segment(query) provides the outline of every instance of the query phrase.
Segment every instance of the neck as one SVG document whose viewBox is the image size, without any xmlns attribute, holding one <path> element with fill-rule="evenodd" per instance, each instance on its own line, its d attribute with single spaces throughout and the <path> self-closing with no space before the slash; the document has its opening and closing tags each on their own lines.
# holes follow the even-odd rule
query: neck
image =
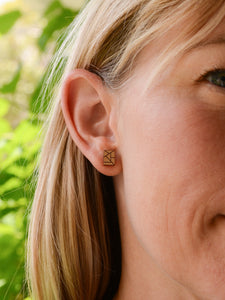
<svg viewBox="0 0 225 300">
<path fill-rule="evenodd" d="M 119 288 L 114 300 L 122 300 L 126 299 L 133 300 L 141 299 L 162 300 L 197 300 L 198 298 L 194 296 L 183 286 L 174 280 L 158 265 L 147 251 L 143 248 L 134 231 L 129 221 L 129 218 L 122 193 L 123 189 L 116 185 L 117 188 L 115 189 L 117 201 L 120 226 L 122 249 L 122 273 Z"/>
</svg>

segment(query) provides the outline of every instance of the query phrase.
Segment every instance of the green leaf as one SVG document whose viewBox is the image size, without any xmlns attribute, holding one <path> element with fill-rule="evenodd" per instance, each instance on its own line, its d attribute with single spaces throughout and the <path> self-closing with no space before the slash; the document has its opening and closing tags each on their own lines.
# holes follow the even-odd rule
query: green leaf
<svg viewBox="0 0 225 300">
<path fill-rule="evenodd" d="M 0 186 L 1 186 L 10 179 L 14 177 L 16 177 L 12 174 L 4 171 L 1 171 L 0 174 Z"/>
<path fill-rule="evenodd" d="M 24 187 L 20 186 L 20 187 L 9 190 L 1 195 L 1 197 L 3 201 L 16 200 L 16 201 L 22 199 L 20 198 L 25 198 L 25 194 Z"/>
<path fill-rule="evenodd" d="M 9 300 L 16 299 L 23 299 L 16 296 L 20 293 L 22 288 L 24 276 L 24 234 L 22 237 L 20 232 L 18 235 L 18 230 L 11 226 L 0 223 L 0 247 L 1 251 L 0 260 L 0 277 L 1 281 L 5 280 L 6 284 L 1 287 L 0 290 L 1 299 L 5 299 Z"/>
<path fill-rule="evenodd" d="M 48 17 L 52 15 L 52 14 L 57 12 L 58 10 L 63 8 L 62 4 L 58 1 L 53 1 L 47 8 L 44 14 L 44 17 Z"/>
<path fill-rule="evenodd" d="M 1 219 L 6 216 L 6 215 L 11 213 L 15 213 L 21 209 L 21 205 L 16 205 L 18 206 L 11 207 L 7 207 L 0 210 L 0 219 Z"/>
<path fill-rule="evenodd" d="M 8 111 L 10 106 L 9 101 L 5 99 L 1 98 L 0 99 L 0 117 L 2 117 L 7 114 Z"/>
<path fill-rule="evenodd" d="M 8 13 L 0 15 L 0 34 L 5 34 L 12 28 L 15 23 L 21 16 L 22 15 L 20 11 L 19 10 L 15 10 Z"/>
<path fill-rule="evenodd" d="M 0 92 L 3 93 L 14 93 L 16 90 L 17 85 L 21 75 L 21 72 L 22 68 L 21 63 L 18 68 L 11 81 L 8 83 L 4 85 L 0 88 Z"/>
<path fill-rule="evenodd" d="M 10 191 L 10 193 L 15 190 L 16 190 L 21 187 L 21 186 L 23 182 L 21 179 L 14 177 L 10 179 L 0 186 L 0 192 L 2 196 Z"/>
<path fill-rule="evenodd" d="M 50 19 L 48 23 L 44 29 L 38 41 L 38 44 L 41 51 L 44 51 L 48 42 L 55 32 L 69 25 L 73 20 L 77 13 L 69 9 L 63 8 L 60 13 L 56 15 L 51 19 Z"/>
</svg>

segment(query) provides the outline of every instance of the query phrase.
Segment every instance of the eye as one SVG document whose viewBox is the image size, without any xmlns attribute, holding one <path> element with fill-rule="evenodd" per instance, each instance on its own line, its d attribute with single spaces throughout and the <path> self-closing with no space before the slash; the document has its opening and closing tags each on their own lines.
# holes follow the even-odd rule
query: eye
<svg viewBox="0 0 225 300">
<path fill-rule="evenodd" d="M 212 71 L 207 72 L 201 76 L 201 81 L 204 80 L 205 80 L 212 84 L 222 88 L 225 88 L 225 70 L 221 69 L 217 69 Z"/>
</svg>

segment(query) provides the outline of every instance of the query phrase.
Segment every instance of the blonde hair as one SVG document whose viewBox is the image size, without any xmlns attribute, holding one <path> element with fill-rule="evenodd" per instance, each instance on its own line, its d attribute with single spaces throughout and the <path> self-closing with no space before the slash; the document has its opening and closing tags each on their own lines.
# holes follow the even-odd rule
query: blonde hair
<svg viewBox="0 0 225 300">
<path fill-rule="evenodd" d="M 83 155 L 71 138 L 65 124 L 61 109 L 60 101 L 62 84 L 70 72 L 76 68 L 84 68 L 99 75 L 107 86 L 111 88 L 117 88 L 126 83 L 134 70 L 136 59 L 144 47 L 159 38 L 182 20 L 189 20 L 177 38 L 169 43 L 158 58 L 157 69 L 154 73 L 158 72 L 176 55 L 192 47 L 200 41 L 205 39 L 221 21 L 225 13 L 224 0 L 91 0 L 80 14 L 69 27 L 66 37 L 53 60 L 51 70 L 43 91 L 44 97 L 47 88 L 51 87 L 51 79 L 60 76 L 57 89 L 52 96 L 51 110 L 46 123 L 47 130 L 44 144 L 42 149 L 38 181 L 30 218 L 28 245 L 28 275 L 30 283 L 30 291 L 33 298 L 43 300 L 109 299 L 110 295 L 114 295 L 118 287 L 121 269 L 120 240 L 114 192 L 112 178 L 100 174 Z M 57 72 L 66 63 L 62 76 Z"/>
</svg>

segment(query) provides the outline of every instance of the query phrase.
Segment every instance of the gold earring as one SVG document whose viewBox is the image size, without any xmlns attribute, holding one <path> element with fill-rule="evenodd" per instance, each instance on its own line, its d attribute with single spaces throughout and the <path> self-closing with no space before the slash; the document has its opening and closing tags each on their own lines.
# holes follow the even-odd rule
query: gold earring
<svg viewBox="0 0 225 300">
<path fill-rule="evenodd" d="M 104 156 L 103 161 L 105 166 L 114 166 L 116 162 L 116 155 L 114 150 L 104 150 L 104 154 L 103 158 Z"/>
</svg>

